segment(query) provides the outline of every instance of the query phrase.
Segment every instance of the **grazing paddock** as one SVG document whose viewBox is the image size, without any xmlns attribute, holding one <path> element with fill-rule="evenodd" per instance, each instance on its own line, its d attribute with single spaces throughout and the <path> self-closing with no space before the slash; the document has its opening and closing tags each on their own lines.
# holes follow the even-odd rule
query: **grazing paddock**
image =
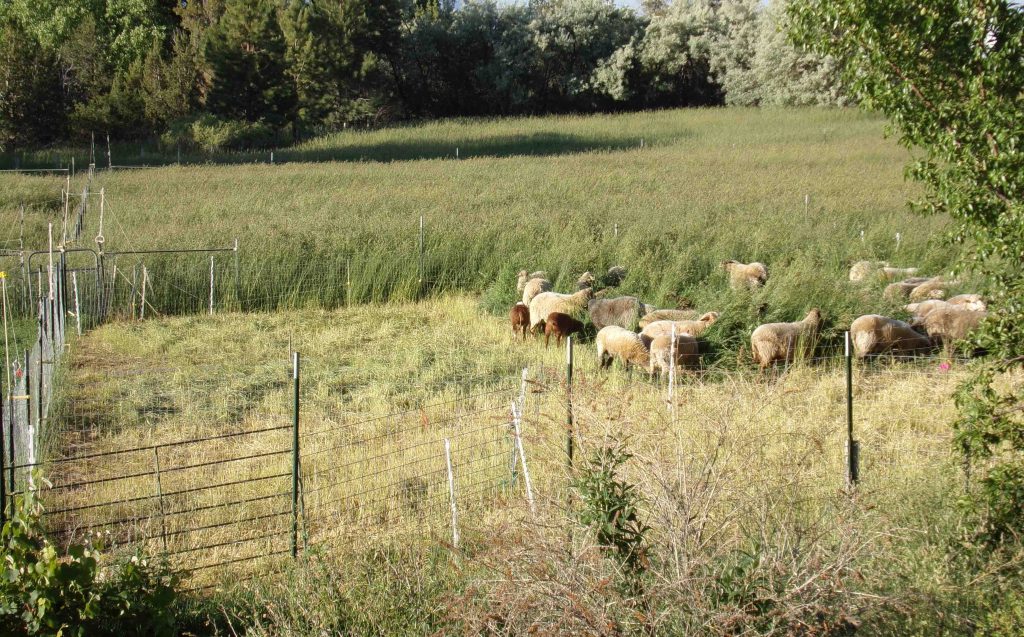
<svg viewBox="0 0 1024 637">
<path fill-rule="evenodd" d="M 504 318 L 481 317 L 474 298 L 452 297 L 434 303 L 378 305 L 339 310 L 168 319 L 100 327 L 75 345 L 65 394 L 52 413 L 46 474 L 53 486 L 45 493 L 49 523 L 66 537 L 99 531 L 120 545 L 141 540 L 151 553 L 165 553 L 191 586 L 210 586 L 279 570 L 290 560 L 292 529 L 291 477 L 294 393 L 287 345 L 301 351 L 299 549 L 328 548 L 333 560 L 393 542 L 424 547 L 452 542 L 449 490 L 443 440 L 450 438 L 459 525 L 471 536 L 505 520 L 527 516 L 525 480 L 512 452 L 511 403 L 520 399 L 522 367 L 530 368 L 522 414 L 524 446 L 541 516 L 566 496 L 566 397 L 563 352 L 545 349 L 540 338 L 513 342 Z M 642 373 L 599 370 L 592 342 L 578 343 L 572 392 L 579 459 L 608 436 L 624 439 L 644 462 L 631 465 L 630 474 L 653 504 L 665 496 L 664 472 L 696 471 L 713 459 L 717 480 L 708 515 L 729 534 L 767 494 L 800 500 L 817 516 L 828 516 L 845 482 L 845 381 L 840 358 L 815 361 L 774 377 L 745 371 L 680 375 L 671 410 L 664 387 Z M 878 361 L 858 369 L 855 380 L 856 432 L 862 444 L 862 499 L 888 508 L 937 482 L 955 479 L 948 424 L 954 413 L 949 396 L 961 372 L 929 360 L 910 363 Z"/>
</svg>

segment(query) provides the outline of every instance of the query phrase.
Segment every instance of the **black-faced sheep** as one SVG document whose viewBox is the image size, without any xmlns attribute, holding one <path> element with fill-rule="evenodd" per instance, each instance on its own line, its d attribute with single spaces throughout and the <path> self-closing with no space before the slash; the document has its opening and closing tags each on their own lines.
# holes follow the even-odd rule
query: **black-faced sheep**
<svg viewBox="0 0 1024 637">
<path fill-rule="evenodd" d="M 967 338 L 988 314 L 983 311 L 972 311 L 958 306 L 948 305 L 933 310 L 921 319 L 915 319 L 911 324 L 923 327 L 930 338 L 939 345 L 950 346 L 955 342 Z"/>
<path fill-rule="evenodd" d="M 648 313 L 651 307 L 643 303 L 635 297 L 627 296 L 610 299 L 591 299 L 588 304 L 591 321 L 597 330 L 610 325 L 615 325 L 628 329 L 635 329 L 641 317 Z"/>
<path fill-rule="evenodd" d="M 871 355 L 889 352 L 911 355 L 925 353 L 932 349 L 932 342 L 928 337 L 918 332 L 909 323 L 878 315 L 864 315 L 854 320 L 850 328 L 850 336 L 856 358 L 862 358 Z"/>
<path fill-rule="evenodd" d="M 699 313 L 695 310 L 685 310 L 659 309 L 648 313 L 641 318 L 638 324 L 639 328 L 644 328 L 651 323 L 664 320 L 669 321 L 680 321 L 698 319 Z"/>
<path fill-rule="evenodd" d="M 749 264 L 745 264 L 732 260 L 726 260 L 720 265 L 729 273 L 730 281 L 730 287 L 735 290 L 746 289 L 755 289 L 762 286 L 766 283 L 768 276 L 768 272 L 766 267 L 763 263 L 757 262 L 753 262 Z"/>
<path fill-rule="evenodd" d="M 554 311 L 576 317 L 582 315 L 586 310 L 588 301 L 594 297 L 594 289 L 588 288 L 572 294 L 564 294 L 553 292 L 543 292 L 534 297 L 529 304 L 530 312 L 530 328 L 534 331 L 543 324 L 548 315 Z"/>
<path fill-rule="evenodd" d="M 511 308 L 509 315 L 513 336 L 514 337 L 520 333 L 525 341 L 527 328 L 529 327 L 529 309 L 524 303 L 520 302 Z"/>
<path fill-rule="evenodd" d="M 598 361 L 601 368 L 606 368 L 610 367 L 614 359 L 619 359 L 627 369 L 633 364 L 644 369 L 649 369 L 650 359 L 648 350 L 636 333 L 621 327 L 612 325 L 605 327 L 598 332 L 596 339 Z"/>
<path fill-rule="evenodd" d="M 652 377 L 658 370 L 662 377 L 671 368 L 672 348 L 672 335 L 661 335 L 650 342 L 649 357 L 649 373 Z M 676 338 L 675 351 L 675 365 L 684 368 L 693 369 L 699 367 L 699 345 L 695 338 L 679 334 Z"/>
<path fill-rule="evenodd" d="M 659 336 L 671 334 L 674 326 L 676 335 L 685 335 L 696 338 L 702 334 L 713 324 L 718 320 L 719 312 L 708 312 L 696 320 L 672 321 L 657 321 L 649 324 L 642 329 L 641 336 L 647 342 L 652 341 Z"/>
<path fill-rule="evenodd" d="M 583 323 L 566 314 L 558 312 L 552 312 L 547 317 L 545 321 L 545 348 L 548 347 L 550 336 L 555 334 L 556 338 L 556 345 L 560 345 L 562 338 L 582 331 L 584 327 Z"/>
<path fill-rule="evenodd" d="M 777 361 L 791 362 L 799 355 L 808 356 L 812 354 L 821 320 L 820 310 L 813 308 L 801 322 L 763 324 L 755 329 L 751 336 L 751 348 L 754 362 L 760 365 L 762 370 Z"/>
</svg>

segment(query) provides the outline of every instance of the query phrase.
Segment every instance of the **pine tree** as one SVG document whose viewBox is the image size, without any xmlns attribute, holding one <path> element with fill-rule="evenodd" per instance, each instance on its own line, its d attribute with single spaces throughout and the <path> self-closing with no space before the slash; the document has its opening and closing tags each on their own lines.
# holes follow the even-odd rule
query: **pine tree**
<svg viewBox="0 0 1024 637">
<path fill-rule="evenodd" d="M 279 22 L 275 3 L 270 0 L 229 0 L 218 23 L 209 29 L 205 52 L 211 75 L 211 84 L 207 98 L 207 108 L 212 114 L 227 118 L 254 122 L 261 121 L 279 128 L 294 118 L 295 96 L 294 85 L 287 76 L 287 45 Z"/>
<path fill-rule="evenodd" d="M 66 110 L 62 92 L 60 70 L 55 56 L 43 48 L 27 33 L 13 23 L 0 24 L 0 150 L 52 142 L 63 135 L 66 118 Z"/>
</svg>

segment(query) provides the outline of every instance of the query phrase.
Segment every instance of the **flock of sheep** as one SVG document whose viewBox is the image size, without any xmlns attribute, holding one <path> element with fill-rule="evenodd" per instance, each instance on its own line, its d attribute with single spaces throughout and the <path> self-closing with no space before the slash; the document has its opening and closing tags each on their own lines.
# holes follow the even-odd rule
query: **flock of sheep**
<svg viewBox="0 0 1024 637">
<path fill-rule="evenodd" d="M 700 315 L 694 310 L 658 309 L 630 295 L 607 299 L 608 288 L 618 286 L 628 273 L 620 266 L 614 266 L 599 279 L 587 271 L 577 281 L 577 292 L 557 293 L 544 272 L 519 272 L 517 289 L 523 297 L 509 312 L 513 334 L 525 339 L 527 332 L 544 332 L 546 347 L 553 335 L 559 345 L 562 338 L 583 331 L 582 316 L 587 315 L 597 332 L 596 345 L 600 367 L 608 368 L 616 358 L 626 366 L 644 367 L 650 375 L 667 372 L 673 365 L 693 369 L 699 365 L 699 337 L 720 317 L 717 311 Z M 858 358 L 885 353 L 920 354 L 966 337 L 986 316 L 986 304 L 978 294 L 964 294 L 943 300 L 952 283 L 939 277 L 917 277 L 917 268 L 893 268 L 887 262 L 861 261 L 851 267 L 850 282 L 859 283 L 877 280 L 892 281 L 883 292 L 885 299 L 911 301 L 905 308 L 912 316 L 910 323 L 875 314 L 857 317 L 849 328 L 855 354 Z M 812 354 L 822 319 L 819 309 L 813 309 L 799 322 L 761 324 L 751 333 L 751 350 L 754 362 L 764 369 L 777 362 L 789 362 Z M 722 263 L 733 289 L 755 289 L 767 283 L 768 271 L 764 263 L 745 264 L 730 260 Z M 605 289 L 594 292 L 598 284 Z"/>
</svg>

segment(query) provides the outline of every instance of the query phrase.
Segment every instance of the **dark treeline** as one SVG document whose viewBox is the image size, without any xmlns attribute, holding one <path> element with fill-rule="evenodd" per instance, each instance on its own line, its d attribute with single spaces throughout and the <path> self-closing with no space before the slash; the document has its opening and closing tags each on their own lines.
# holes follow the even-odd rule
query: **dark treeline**
<svg viewBox="0 0 1024 637">
<path fill-rule="evenodd" d="M 535 0 L 527 4 L 442 0 L 0 0 L 0 151 L 85 140 L 94 132 L 123 140 L 159 138 L 166 144 L 209 150 L 266 146 L 352 126 L 372 126 L 399 120 L 460 116 L 589 112 L 716 104 L 835 104 L 843 101 L 831 62 L 794 49 L 783 33 L 783 0 L 766 7 L 757 0 L 647 0 L 642 12 L 616 6 L 611 0 Z"/>
</svg>

